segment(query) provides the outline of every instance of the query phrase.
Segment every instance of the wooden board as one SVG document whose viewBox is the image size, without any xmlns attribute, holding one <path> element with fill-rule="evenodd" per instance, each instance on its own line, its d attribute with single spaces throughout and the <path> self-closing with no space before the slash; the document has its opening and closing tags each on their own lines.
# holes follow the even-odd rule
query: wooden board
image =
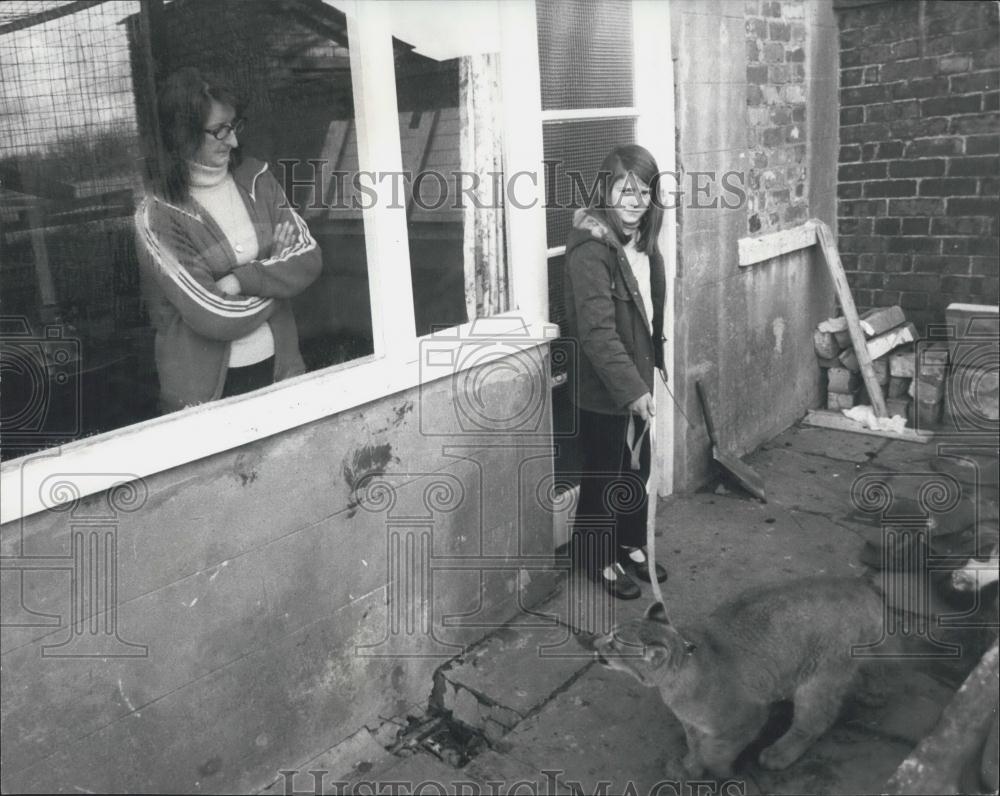
<svg viewBox="0 0 1000 796">
<path fill-rule="evenodd" d="M 843 313 L 848 325 L 848 329 L 875 415 L 879 417 L 887 417 L 887 409 L 872 364 L 872 359 L 868 352 L 865 335 L 860 325 L 859 317 L 831 230 L 825 223 L 814 219 L 816 234 L 833 281 Z"/>
<path fill-rule="evenodd" d="M 790 229 L 764 235 L 757 238 L 741 238 L 738 242 L 738 262 L 740 267 L 745 267 L 769 260 L 784 254 L 813 246 L 817 241 L 815 221 L 808 221 L 801 225 Z"/>
<path fill-rule="evenodd" d="M 918 432 L 912 429 L 905 429 L 901 432 L 873 430 L 847 417 L 840 412 L 825 410 L 810 410 L 802 421 L 802 425 L 845 431 L 918 443 L 925 443 L 933 439 L 933 434 L 926 432 Z"/>
</svg>

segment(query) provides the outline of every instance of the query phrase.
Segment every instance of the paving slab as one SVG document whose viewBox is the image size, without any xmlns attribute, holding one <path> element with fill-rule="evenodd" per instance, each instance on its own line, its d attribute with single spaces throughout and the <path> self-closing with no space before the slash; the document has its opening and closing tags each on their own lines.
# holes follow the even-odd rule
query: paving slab
<svg viewBox="0 0 1000 796">
<path fill-rule="evenodd" d="M 745 460 L 763 477 L 767 486 L 768 504 L 775 503 L 786 508 L 829 514 L 845 514 L 851 507 L 851 487 L 856 478 L 864 472 L 862 464 L 793 450 L 772 448 L 767 450 L 759 450 Z"/>
<path fill-rule="evenodd" d="M 546 794 L 544 796 L 576 796 L 576 791 L 559 781 L 560 771 L 547 769 L 543 771 L 524 763 L 501 751 L 490 750 L 472 760 L 463 770 L 465 776 L 480 785 L 482 794 L 501 793 Z"/>
<path fill-rule="evenodd" d="M 440 670 L 437 692 L 440 706 L 451 711 L 457 719 L 484 731 L 489 739 L 500 737 L 544 703 L 592 660 L 592 654 L 574 639 L 569 627 L 557 623 L 555 615 L 545 612 L 543 606 L 534 616 L 522 616 Z"/>
<path fill-rule="evenodd" d="M 366 774 L 351 781 L 351 790 L 337 790 L 333 788 L 326 792 L 339 795 L 345 793 L 368 794 L 394 793 L 405 794 L 453 794 L 467 796 L 480 793 L 478 784 L 470 779 L 464 770 L 452 767 L 431 754 L 420 752 L 406 757 L 396 758 L 396 762 L 389 766 L 376 768 Z"/>
<path fill-rule="evenodd" d="M 541 712 L 525 721 L 504 739 L 504 754 L 536 770 L 559 771 L 559 782 L 582 793 L 596 793 L 602 782 L 608 783 L 606 793 L 625 794 L 630 782 L 637 793 L 648 793 L 656 784 L 676 777 L 685 749 L 684 735 L 680 724 L 660 699 L 657 691 L 642 687 L 631 677 L 593 664 L 571 687 L 551 701 Z"/>
<path fill-rule="evenodd" d="M 877 457 L 888 441 L 882 438 L 805 426 L 792 426 L 791 428 L 760 446 L 757 451 L 780 450 L 791 450 L 796 452 L 863 464 Z"/>
</svg>

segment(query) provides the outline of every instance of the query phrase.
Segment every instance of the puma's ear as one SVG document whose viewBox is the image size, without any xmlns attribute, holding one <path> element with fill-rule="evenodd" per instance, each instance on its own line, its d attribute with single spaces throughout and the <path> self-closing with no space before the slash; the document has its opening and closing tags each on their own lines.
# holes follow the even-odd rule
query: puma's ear
<svg viewBox="0 0 1000 796">
<path fill-rule="evenodd" d="M 662 602 L 654 602 L 646 611 L 645 618 L 649 620 L 658 622 L 669 625 L 670 621 Z"/>
</svg>

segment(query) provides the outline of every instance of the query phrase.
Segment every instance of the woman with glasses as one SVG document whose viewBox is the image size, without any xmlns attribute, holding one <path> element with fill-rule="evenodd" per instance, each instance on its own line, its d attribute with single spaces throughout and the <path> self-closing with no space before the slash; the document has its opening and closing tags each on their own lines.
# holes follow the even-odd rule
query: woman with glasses
<svg viewBox="0 0 1000 796">
<path fill-rule="evenodd" d="M 577 341 L 575 356 L 570 357 L 570 384 L 574 385 L 583 463 L 573 542 L 576 563 L 611 594 L 620 599 L 636 599 L 642 593 L 632 576 L 649 582 L 652 575 L 645 551 L 648 496 L 646 482 L 650 473 L 650 448 L 648 428 L 653 419 L 654 368 L 664 369 L 662 348 L 665 287 L 664 265 L 657 241 L 662 221 L 662 204 L 656 201 L 659 173 L 651 153 L 638 145 L 623 145 L 612 150 L 599 167 L 595 202 L 589 208 L 578 210 L 565 249 L 565 289 L 568 335 Z M 668 575 L 657 563 L 655 575 L 661 583 Z"/>
<path fill-rule="evenodd" d="M 158 98 L 161 152 L 148 193 L 135 216 L 141 274 L 152 322 L 156 329 L 155 354 L 160 383 L 160 404 L 164 412 L 214 399 L 240 394 L 304 372 L 290 300 L 315 280 L 322 266 L 321 253 L 303 220 L 291 208 L 278 182 L 261 161 L 240 157 L 238 135 L 245 123 L 237 115 L 237 101 L 227 90 L 204 77 L 194 67 L 176 71 L 165 80 Z"/>
</svg>

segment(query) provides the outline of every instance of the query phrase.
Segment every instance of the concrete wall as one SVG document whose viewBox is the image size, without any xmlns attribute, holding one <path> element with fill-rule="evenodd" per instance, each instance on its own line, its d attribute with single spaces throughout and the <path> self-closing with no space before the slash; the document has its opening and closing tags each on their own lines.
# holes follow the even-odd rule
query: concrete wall
<svg viewBox="0 0 1000 796">
<path fill-rule="evenodd" d="M 688 430 L 680 417 L 675 445 L 675 489 L 695 488 L 711 474 L 709 445 L 694 390 L 695 379 L 703 382 L 723 447 L 739 454 L 750 450 L 791 424 L 820 400 L 820 376 L 812 346 L 812 328 L 833 310 L 833 287 L 816 247 L 740 269 L 737 259 L 737 240 L 793 227 L 809 216 L 833 223 L 835 210 L 837 52 L 835 19 L 829 2 L 782 2 L 690 0 L 671 3 L 673 48 L 676 65 L 677 151 L 686 193 L 679 212 L 674 378 L 673 389 L 695 427 Z M 714 190 L 696 200 L 702 205 L 718 199 L 715 207 L 693 207 L 691 171 L 716 174 Z M 722 173 L 742 173 L 746 196 L 740 202 L 720 184 Z"/>
<path fill-rule="evenodd" d="M 899 304 L 923 333 L 928 324 L 943 324 L 945 307 L 950 303 L 997 304 L 999 292 L 998 265 L 1000 258 L 1000 112 L 1000 7 L 994 2 L 931 2 L 916 3 L 878 2 L 839 4 L 841 62 L 840 159 L 838 192 L 841 257 L 859 309 Z"/>
<path fill-rule="evenodd" d="M 551 516 L 543 504 L 552 467 L 546 359 L 521 357 L 512 367 L 486 365 L 468 373 L 470 381 L 446 379 L 139 481 L 136 489 L 98 495 L 3 526 L 2 762 L 5 792 L 249 792 L 278 778 L 278 769 L 294 769 L 360 729 L 427 703 L 436 666 L 550 589 Z M 526 435 L 475 433 L 492 419 L 517 417 Z M 105 594 L 105 561 L 116 576 L 116 592 Z M 65 490 L 87 476 L 69 473 L 52 491 Z M 467 384 L 476 385 L 482 405 L 468 403 Z M 89 617 L 110 604 L 115 609 L 91 622 Z M 72 633 L 70 616 L 83 618 Z"/>
</svg>

